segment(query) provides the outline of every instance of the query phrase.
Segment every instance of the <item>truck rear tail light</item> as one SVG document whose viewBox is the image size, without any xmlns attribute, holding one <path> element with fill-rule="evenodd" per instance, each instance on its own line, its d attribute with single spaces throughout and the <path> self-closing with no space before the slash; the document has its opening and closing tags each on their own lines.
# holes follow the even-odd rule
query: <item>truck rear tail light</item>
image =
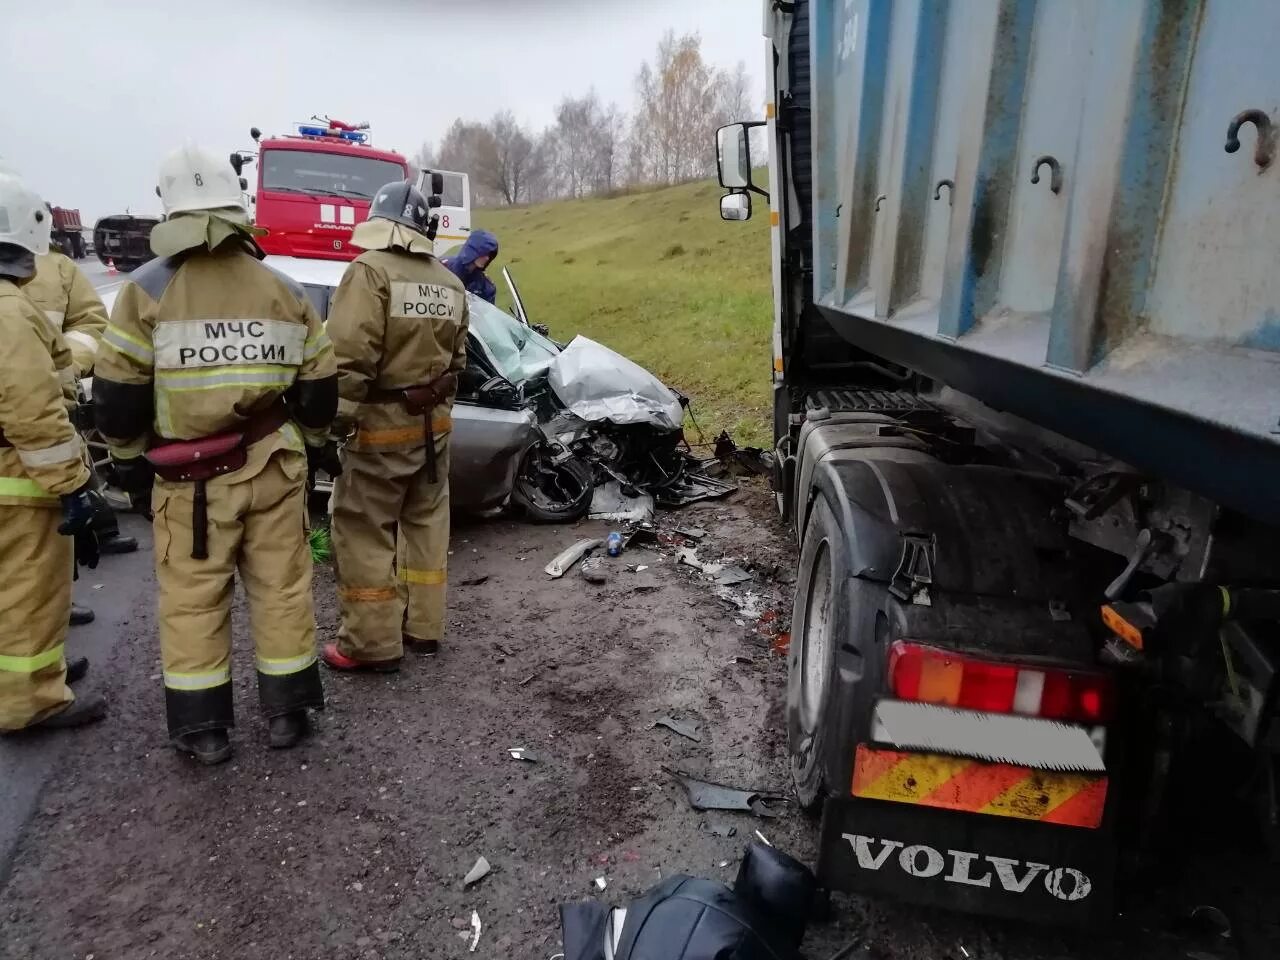
<svg viewBox="0 0 1280 960">
<path fill-rule="evenodd" d="M 906 700 L 947 705 L 980 712 L 1011 713 L 1086 724 L 1100 724 L 1110 720 L 1114 703 L 1114 688 L 1110 675 L 1098 672 L 1024 666 L 980 659 L 917 643 L 897 640 L 891 648 L 889 663 L 889 685 L 896 697 Z"/>
</svg>

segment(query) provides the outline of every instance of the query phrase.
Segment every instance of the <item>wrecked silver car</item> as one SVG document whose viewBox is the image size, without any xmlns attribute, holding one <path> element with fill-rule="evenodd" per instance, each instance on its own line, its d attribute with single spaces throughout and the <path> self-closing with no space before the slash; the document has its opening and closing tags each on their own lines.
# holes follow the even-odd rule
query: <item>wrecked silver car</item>
<svg viewBox="0 0 1280 960">
<path fill-rule="evenodd" d="M 698 474 L 699 463 L 686 450 L 681 427 L 686 401 L 647 371 L 601 344 L 580 336 L 564 347 L 530 324 L 510 273 L 503 269 L 519 319 L 469 294 L 470 324 L 467 367 L 459 379 L 451 439 L 450 471 L 452 507 L 485 515 L 513 505 L 537 522 L 571 522 L 587 514 L 644 520 L 656 503 L 671 506 L 728 492 L 735 487 Z M 331 299 L 347 266 L 345 262 L 271 256 L 266 262 L 301 284 L 322 318 L 326 320 Z M 323 496 L 331 491 L 332 483 L 321 474 L 314 491 Z"/>
</svg>

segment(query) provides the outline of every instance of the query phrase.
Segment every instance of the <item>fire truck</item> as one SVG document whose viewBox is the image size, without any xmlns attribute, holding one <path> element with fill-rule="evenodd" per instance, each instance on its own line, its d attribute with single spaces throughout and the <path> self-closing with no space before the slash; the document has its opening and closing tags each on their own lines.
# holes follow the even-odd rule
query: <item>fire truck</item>
<svg viewBox="0 0 1280 960">
<path fill-rule="evenodd" d="M 382 185 L 416 176 L 429 193 L 429 171 L 413 172 L 406 158 L 397 152 L 373 147 L 369 123 L 349 123 L 327 117 L 313 117 L 310 122 L 297 123 L 293 134 L 264 137 L 256 126 L 249 131 L 257 151 L 236 151 L 230 157 L 247 190 L 242 170 L 250 163 L 257 161 L 257 187 L 248 199 L 256 224 L 270 231 L 259 242 L 268 255 L 314 260 L 352 261 L 360 251 L 349 244 L 354 226 L 366 219 L 371 200 Z M 470 185 L 466 174 L 444 172 L 438 184 L 442 183 L 436 250 L 441 256 L 465 241 L 470 229 Z"/>
</svg>

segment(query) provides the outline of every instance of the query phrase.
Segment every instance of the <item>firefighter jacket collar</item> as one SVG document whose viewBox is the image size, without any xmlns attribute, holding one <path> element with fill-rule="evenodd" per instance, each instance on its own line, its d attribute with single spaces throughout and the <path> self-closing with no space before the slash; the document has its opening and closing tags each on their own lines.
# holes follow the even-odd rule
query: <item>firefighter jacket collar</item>
<svg viewBox="0 0 1280 960">
<path fill-rule="evenodd" d="M 249 224 L 242 213 L 233 209 L 214 211 L 196 211 L 177 214 L 153 228 L 150 238 L 150 246 L 158 257 L 168 257 L 187 251 L 203 248 L 212 251 L 232 238 L 239 240 L 260 260 L 265 256 L 256 241 L 257 237 L 265 235 L 267 231 Z"/>
<path fill-rule="evenodd" d="M 12 244 L 0 244 L 0 277 L 11 280 L 20 286 L 32 278 L 36 271 L 35 254 L 27 250 Z"/>
<path fill-rule="evenodd" d="M 376 250 L 399 249 L 411 254 L 434 256 L 434 244 L 423 234 L 396 222 L 380 218 L 372 218 L 354 227 L 351 243 L 355 246 L 367 250 Z"/>
</svg>

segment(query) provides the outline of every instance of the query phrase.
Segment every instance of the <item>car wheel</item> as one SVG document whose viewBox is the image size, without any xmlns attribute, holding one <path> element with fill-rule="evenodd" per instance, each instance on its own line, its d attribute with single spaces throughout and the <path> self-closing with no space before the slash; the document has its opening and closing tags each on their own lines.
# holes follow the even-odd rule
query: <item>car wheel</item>
<svg viewBox="0 0 1280 960">
<path fill-rule="evenodd" d="M 594 487 L 594 471 L 590 465 L 574 457 L 557 463 L 550 458 L 542 445 L 536 445 L 527 452 L 521 464 L 512 493 L 512 499 L 531 520 L 544 523 L 559 523 L 576 521 L 585 515 L 590 506 Z"/>
</svg>

